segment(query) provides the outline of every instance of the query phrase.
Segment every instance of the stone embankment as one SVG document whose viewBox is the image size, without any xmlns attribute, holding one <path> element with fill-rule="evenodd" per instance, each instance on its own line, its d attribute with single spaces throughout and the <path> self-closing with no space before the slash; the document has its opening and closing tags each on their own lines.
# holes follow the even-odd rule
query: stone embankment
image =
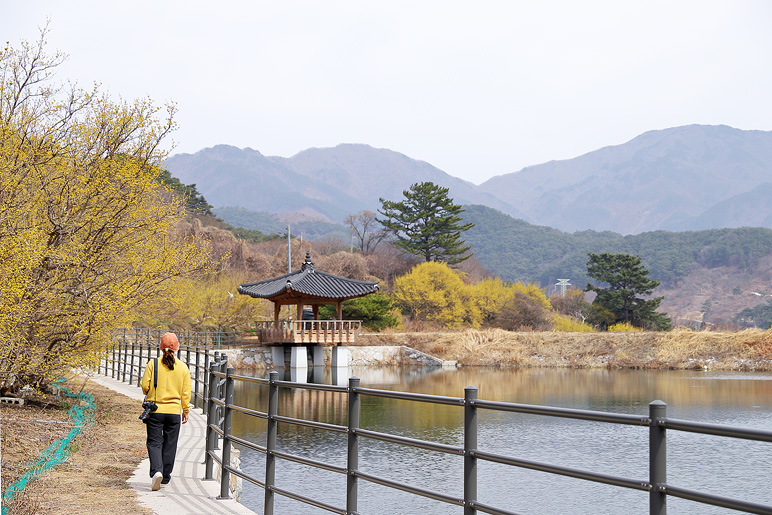
<svg viewBox="0 0 772 515">
<path fill-rule="evenodd" d="M 759 371 L 772 370 L 772 330 L 763 331 L 754 329 L 731 333 L 678 329 L 666 332 L 599 333 L 513 332 L 497 329 L 471 330 L 443 333 L 388 333 L 359 335 L 357 346 L 347 347 L 350 365 L 384 366 L 401 365 L 428 366 L 489 366 L 513 368 L 527 368 L 532 367 L 684 369 Z M 241 368 L 261 369 L 274 367 L 270 347 L 262 347 L 257 342 L 238 351 L 232 351 L 231 362 Z M 324 347 L 325 364 L 331 363 L 332 347 Z M 290 347 L 285 347 L 285 362 L 289 360 Z M 314 364 L 310 362 L 313 353 L 309 352 L 309 367 Z"/>
<path fill-rule="evenodd" d="M 456 361 L 445 361 L 420 351 L 403 346 L 389 345 L 391 346 L 363 346 L 345 347 L 349 354 L 349 366 L 405 366 L 456 367 Z M 260 347 L 256 346 L 233 349 L 226 351 L 230 363 L 237 369 L 253 369 L 258 370 L 276 368 L 281 365 L 274 363 L 271 347 Z M 324 347 L 324 359 L 326 366 L 331 363 L 332 347 Z M 309 368 L 314 365 L 309 356 Z M 287 356 L 285 362 L 290 361 Z"/>
</svg>

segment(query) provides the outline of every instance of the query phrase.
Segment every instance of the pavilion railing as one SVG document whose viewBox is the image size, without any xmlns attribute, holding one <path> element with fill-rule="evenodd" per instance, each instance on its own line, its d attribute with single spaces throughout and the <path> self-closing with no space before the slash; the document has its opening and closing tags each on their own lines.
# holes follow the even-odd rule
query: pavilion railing
<svg viewBox="0 0 772 515">
<path fill-rule="evenodd" d="M 361 332 L 361 321 L 357 320 L 280 320 L 278 321 L 259 321 L 255 323 L 260 343 L 299 343 L 322 344 L 354 344 Z"/>
</svg>

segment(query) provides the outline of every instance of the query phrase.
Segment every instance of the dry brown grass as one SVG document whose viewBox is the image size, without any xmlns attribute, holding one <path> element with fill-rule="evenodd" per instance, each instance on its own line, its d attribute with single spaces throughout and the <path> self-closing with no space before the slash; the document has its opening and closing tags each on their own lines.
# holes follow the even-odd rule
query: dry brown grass
<svg viewBox="0 0 772 515">
<path fill-rule="evenodd" d="M 456 361 L 463 366 L 538 367 L 575 367 L 646 368 L 671 368 L 682 369 L 707 367 L 716 370 L 772 370 L 772 331 L 750 330 L 724 333 L 703 331 L 677 330 L 669 332 L 593 333 L 537 332 L 512 332 L 499 329 L 469 330 L 450 333 L 396 333 L 365 335 L 366 345 L 404 345 L 443 359 Z"/>
<path fill-rule="evenodd" d="M 97 407 L 95 424 L 73 440 L 69 459 L 40 478 L 31 482 L 9 505 L 10 513 L 14 515 L 75 513 L 90 514 L 137 513 L 153 513 L 137 503 L 135 493 L 126 482 L 146 455 L 145 442 L 145 427 L 137 418 L 139 411 L 138 402 L 88 381 L 83 390 L 94 396 Z M 46 408 L 5 406 L 2 410 L 2 477 L 3 487 L 22 475 L 43 449 L 66 434 L 72 426 L 69 422 L 66 410 L 50 404 Z M 79 391 L 85 379 L 77 377 L 67 386 L 72 391 Z M 51 419 L 56 422 L 40 422 Z"/>
<path fill-rule="evenodd" d="M 677 330 L 667 333 L 660 338 L 657 353 L 658 360 L 676 368 L 709 367 L 707 368 L 733 369 L 758 368 L 759 364 L 772 359 L 772 331 L 763 331 L 756 329 L 750 329 L 734 333 L 700 332 L 685 330 Z"/>
</svg>

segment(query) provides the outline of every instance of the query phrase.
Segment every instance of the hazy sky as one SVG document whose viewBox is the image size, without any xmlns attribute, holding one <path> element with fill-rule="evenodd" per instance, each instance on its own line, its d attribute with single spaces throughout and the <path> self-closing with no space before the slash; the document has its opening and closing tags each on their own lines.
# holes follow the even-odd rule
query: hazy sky
<svg viewBox="0 0 772 515">
<path fill-rule="evenodd" d="M 768 1 L 501 1 L 275 1 L 154 1 L 3 0 L 0 37 L 16 46 L 21 39 L 36 40 L 39 28 L 50 18 L 49 48 L 70 54 L 57 76 L 88 88 L 96 81 L 113 96 L 131 99 L 148 96 L 156 102 L 175 101 L 179 109 L 175 152 L 191 153 L 221 143 L 259 150 L 262 154 L 288 157 L 304 149 L 356 142 L 395 150 L 477 184 L 493 176 L 551 160 L 571 158 L 608 145 L 622 144 L 645 131 L 689 124 L 724 124 L 743 129 L 772 130 L 772 2 Z"/>
</svg>

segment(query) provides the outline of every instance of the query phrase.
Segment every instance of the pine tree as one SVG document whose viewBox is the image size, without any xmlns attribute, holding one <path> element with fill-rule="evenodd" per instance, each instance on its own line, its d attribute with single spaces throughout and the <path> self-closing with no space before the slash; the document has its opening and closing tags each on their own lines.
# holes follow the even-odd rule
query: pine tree
<svg viewBox="0 0 772 515">
<path fill-rule="evenodd" d="M 588 284 L 584 291 L 594 291 L 597 295 L 592 305 L 596 310 L 613 313 L 616 322 L 629 323 L 637 327 L 665 330 L 670 328 L 670 319 L 656 311 L 664 297 L 659 297 L 647 300 L 639 296 L 649 296 L 660 283 L 647 277 L 649 272 L 641 263 L 641 257 L 625 254 L 611 254 L 607 253 L 595 254 L 590 253 L 587 265 L 588 275 L 595 280 L 607 283 L 609 287 L 605 288 Z"/>
<path fill-rule="evenodd" d="M 473 223 L 461 224 L 462 219 L 459 215 L 463 210 L 461 206 L 453 203 L 453 199 L 448 197 L 448 189 L 436 185 L 431 182 L 424 182 L 411 185 L 410 189 L 403 192 L 405 199 L 398 202 L 381 199 L 382 209 L 378 211 L 384 218 L 377 221 L 395 236 L 394 246 L 407 253 L 422 256 L 426 262 L 433 261 L 445 262 L 449 264 L 456 264 L 468 258 L 472 254 L 466 254 L 470 249 L 461 238 L 461 233 L 473 227 Z"/>
</svg>

